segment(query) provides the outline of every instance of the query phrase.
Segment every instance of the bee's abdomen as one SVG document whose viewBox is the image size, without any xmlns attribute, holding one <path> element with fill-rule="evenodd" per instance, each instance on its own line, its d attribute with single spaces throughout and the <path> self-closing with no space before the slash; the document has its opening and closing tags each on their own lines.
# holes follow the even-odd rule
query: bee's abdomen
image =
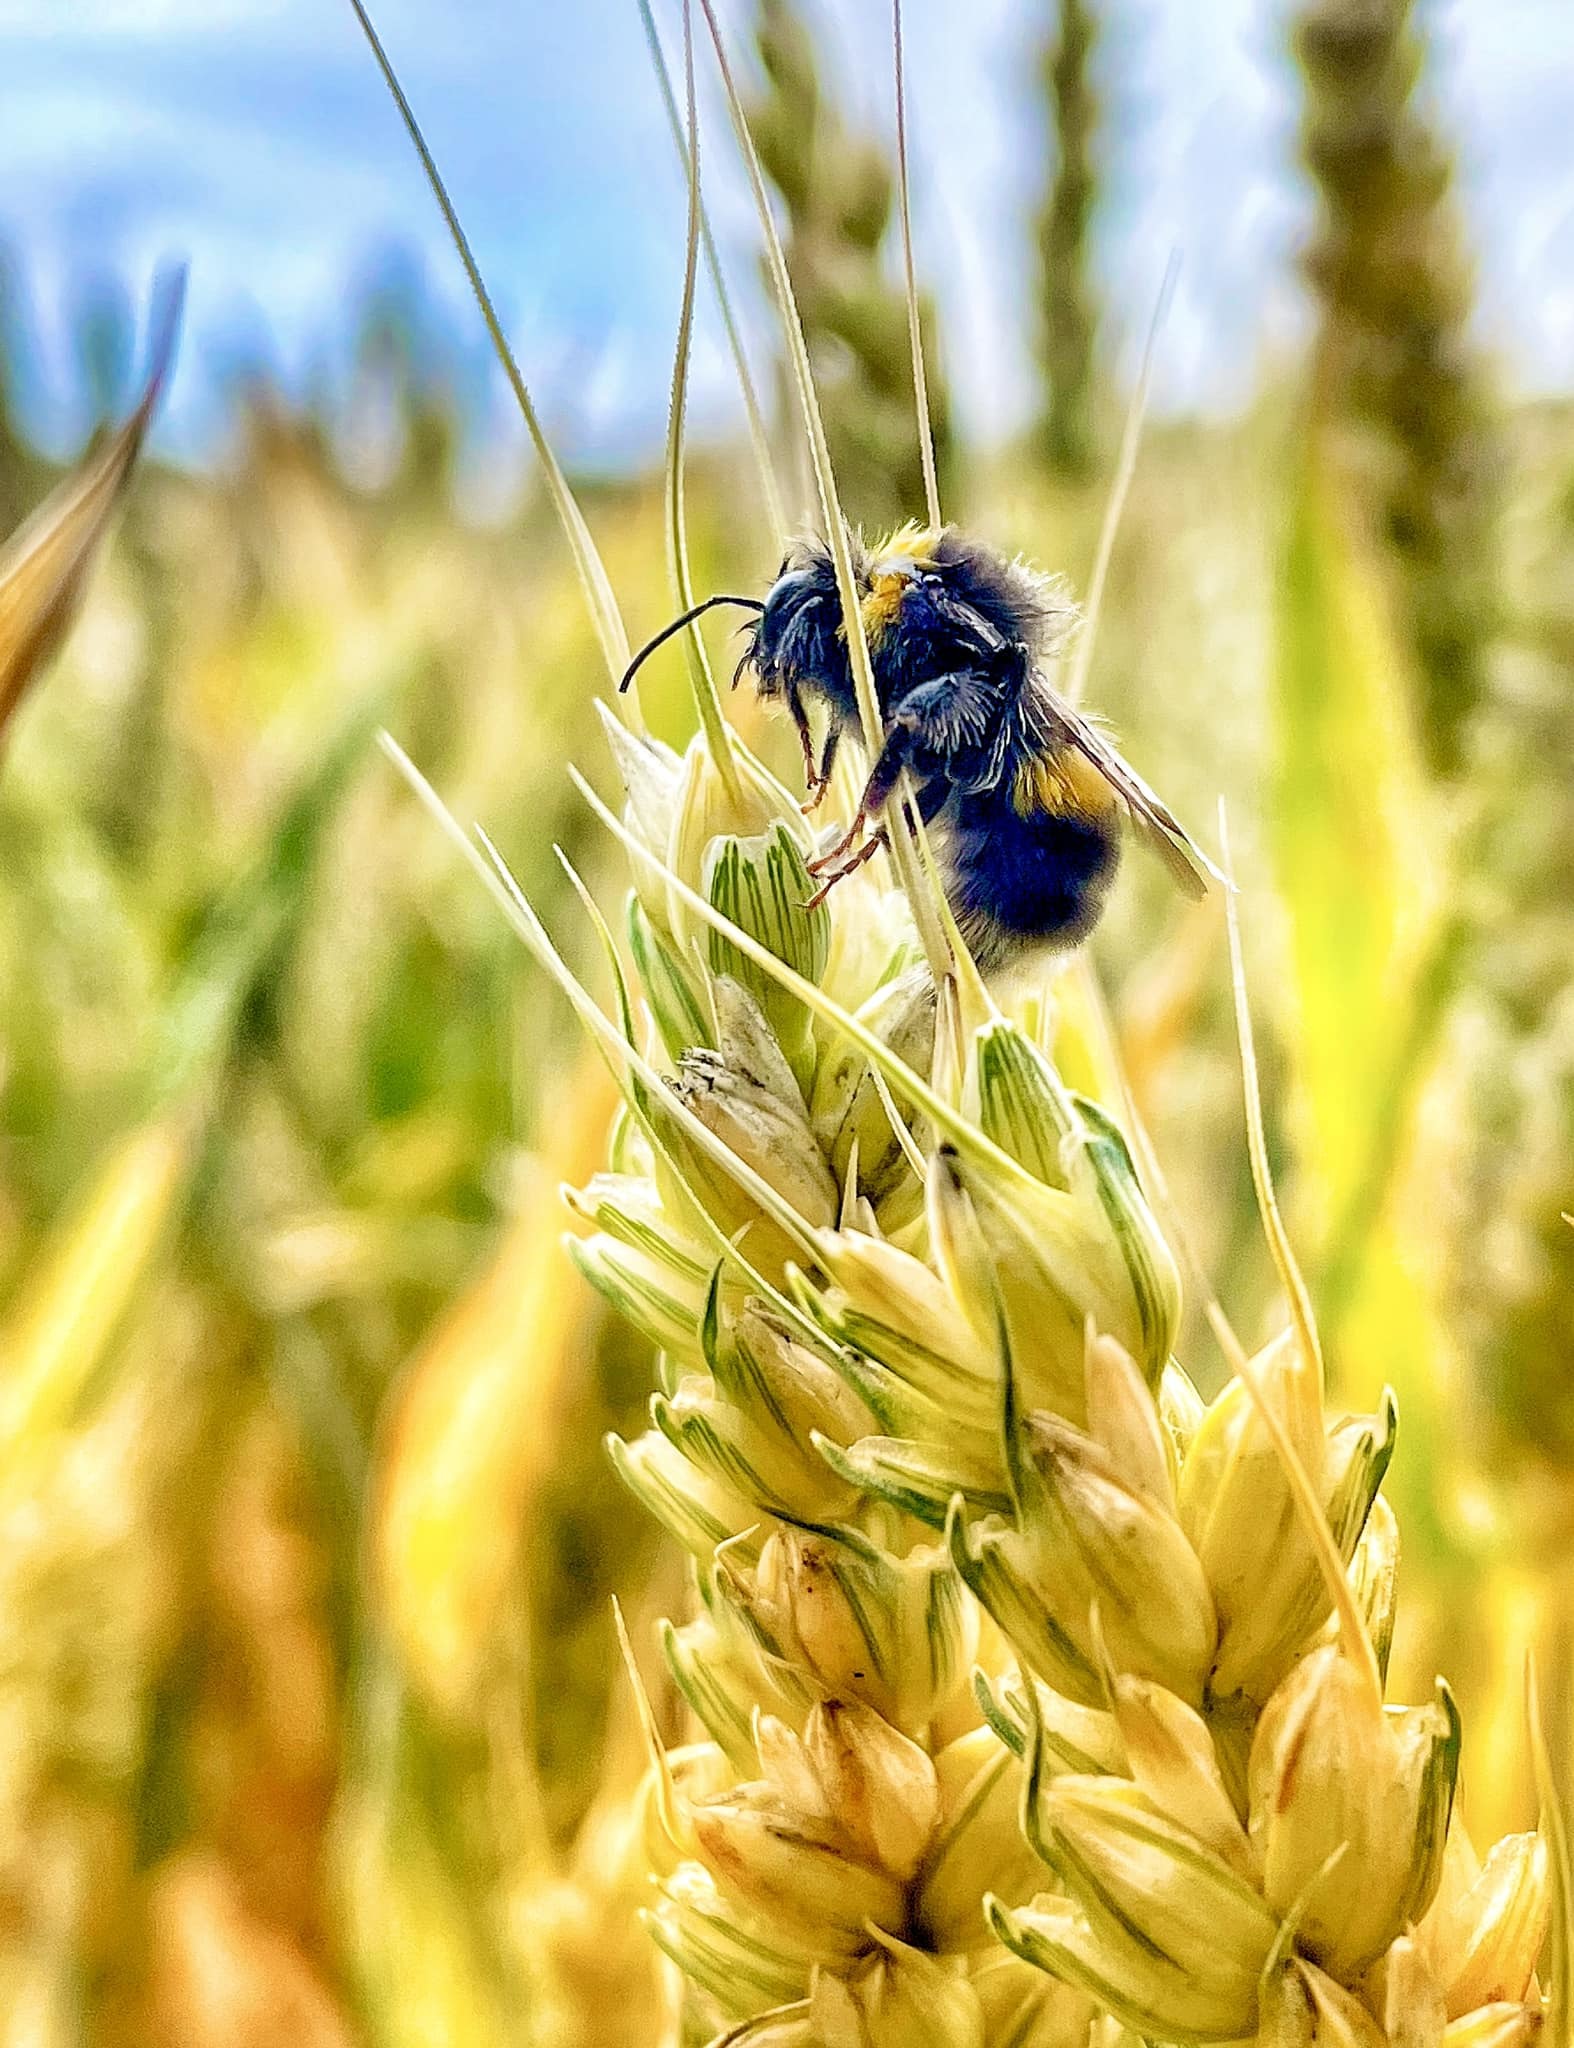
<svg viewBox="0 0 1574 2048">
<path fill-rule="evenodd" d="M 1071 812 L 1021 814 L 1004 791 L 963 799 L 951 821 L 947 867 L 952 910 L 980 966 L 988 968 L 1034 946 L 1071 946 L 1087 936 L 1098 920 L 1118 861 L 1119 841 L 1112 817 Z"/>
</svg>

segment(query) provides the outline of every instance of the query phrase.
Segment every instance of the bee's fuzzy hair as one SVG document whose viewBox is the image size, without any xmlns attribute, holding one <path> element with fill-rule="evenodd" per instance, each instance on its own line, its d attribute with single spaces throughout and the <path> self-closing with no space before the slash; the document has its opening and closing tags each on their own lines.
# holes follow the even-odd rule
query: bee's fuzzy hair
<svg viewBox="0 0 1574 2048">
<path fill-rule="evenodd" d="M 1009 559 L 948 525 L 931 543 L 933 566 L 944 572 L 956 593 L 974 605 L 1006 638 L 1024 643 L 1040 659 L 1051 660 L 1063 652 L 1080 623 L 1081 613 L 1064 578 L 1041 570 L 1020 555 Z M 901 544 L 910 550 L 923 538 L 922 529 L 912 522 L 892 534 L 872 539 L 859 528 L 846 530 L 855 581 L 863 583 L 871 563 Z M 828 546 L 820 536 L 810 531 L 792 538 L 777 575 L 809 569 L 822 579 L 827 596 L 836 591 Z"/>
<path fill-rule="evenodd" d="M 936 566 L 945 572 L 953 589 L 985 616 L 1008 638 L 1022 642 L 1040 659 L 1051 660 L 1065 650 L 1082 617 L 1063 578 L 1039 570 L 1020 556 L 1009 559 L 950 528 L 942 534 L 935 550 Z"/>
<path fill-rule="evenodd" d="M 1043 571 L 1020 554 L 1010 559 L 949 525 L 932 536 L 914 520 L 890 533 L 872 537 L 860 529 L 846 529 L 855 580 L 862 583 L 872 564 L 893 553 L 920 554 L 945 575 L 954 593 L 973 605 L 1008 639 L 1022 643 L 1040 660 L 1051 661 L 1063 653 L 1081 623 L 1081 612 L 1064 577 Z M 820 536 L 811 533 L 795 538 L 781 569 L 813 567 L 834 587 L 829 550 Z"/>
</svg>

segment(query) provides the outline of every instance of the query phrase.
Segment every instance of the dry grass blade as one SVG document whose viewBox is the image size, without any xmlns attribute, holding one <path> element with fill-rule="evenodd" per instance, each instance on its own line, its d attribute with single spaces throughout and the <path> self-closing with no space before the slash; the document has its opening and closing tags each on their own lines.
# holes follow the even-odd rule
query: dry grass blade
<svg viewBox="0 0 1574 2048">
<path fill-rule="evenodd" d="M 694 597 L 688 550 L 685 493 L 685 429 L 701 219 L 700 170 L 691 6 L 684 0 L 683 27 L 686 128 L 687 211 L 684 278 L 670 392 L 666 458 L 666 533 L 669 568 L 680 614 L 694 611 Z M 689 668 L 698 716 L 709 748 L 730 799 L 736 804 L 741 794 L 730 734 L 700 628 L 692 622 L 684 632 Z"/>
<path fill-rule="evenodd" d="M 1375 1707 L 1382 1708 L 1383 1687 L 1376 1656 L 1316 1489 L 1280 1417 L 1264 1394 L 1255 1363 L 1249 1358 L 1210 1291 L 1204 1305 L 1207 1318 L 1231 1368 L 1243 1382 L 1278 1455 L 1297 1512 L 1325 1582 L 1346 1654 L 1370 1691 Z M 1247 994 L 1224 810 L 1221 802 L 1220 827 L 1229 886 L 1227 897 L 1231 947 L 1232 981 L 1253 1180 L 1264 1231 L 1289 1301 L 1298 1344 L 1321 1378 L 1321 1358 L 1310 1299 L 1283 1225 L 1271 1176 L 1263 1132 L 1259 1081 Z"/>
<path fill-rule="evenodd" d="M 787 531 L 783 501 L 770 448 L 769 435 L 706 209 L 701 201 L 699 217 L 702 245 L 742 396 L 750 442 L 773 544 L 780 548 Z M 689 179 L 689 152 L 685 131 L 649 0 L 639 0 L 640 12 L 662 98 L 687 183 Z"/>
<path fill-rule="evenodd" d="M 1299 1343 L 1306 1358 L 1321 1373 L 1322 1357 L 1311 1298 L 1282 1218 L 1272 1180 L 1262 1110 L 1254 1037 L 1246 985 L 1244 958 L 1225 807 L 1221 799 L 1219 807 L 1220 840 L 1229 885 L 1225 895 L 1235 1017 L 1242 1067 L 1250 1169 L 1265 1235 L 1289 1305 Z"/>
<path fill-rule="evenodd" d="M 922 340 L 911 218 L 901 0 L 893 0 L 893 40 L 899 208 L 902 228 L 906 298 L 915 400 L 928 523 L 937 532 L 942 524 L 935 453 Z"/>
<path fill-rule="evenodd" d="M 1532 1661 L 1526 1672 L 1527 1713 L 1532 1759 L 1541 1807 L 1540 1828 L 1547 1848 L 1552 1890 L 1552 1912 L 1546 2004 L 1547 2048 L 1570 2048 L 1574 2041 L 1574 1855 L 1571 1851 L 1567 1807 L 1555 1777 L 1545 1735 L 1536 1669 Z"/>
<path fill-rule="evenodd" d="M 569 545 L 611 681 L 616 685 L 627 666 L 630 649 L 619 606 L 603 561 L 577 502 L 549 442 L 455 208 L 410 103 L 362 0 L 349 0 L 434 195 L 543 470 L 550 497 Z M 637 693 L 631 691 L 622 698 L 637 721 Z"/>
<path fill-rule="evenodd" d="M 1083 626 L 1073 652 L 1066 693 L 1073 705 L 1082 701 L 1090 674 L 1110 560 L 1136 464 L 1149 392 L 1157 339 L 1172 297 L 1179 266 L 1178 257 L 1172 253 L 1161 283 L 1145 345 L 1139 374 L 1126 417 L 1116 471 L 1100 533 L 1090 582 Z"/>
<path fill-rule="evenodd" d="M 672 1846 L 682 1851 L 689 1835 L 684 1825 L 678 1793 L 654 1709 L 638 1663 L 621 1602 L 613 1596 L 612 1609 L 618 1647 L 633 1698 L 640 1735 L 655 1790 L 657 1819 Z"/>
<path fill-rule="evenodd" d="M 0 554 L 0 737 L 31 680 L 60 646 L 73 620 L 113 514 L 132 475 L 173 359 L 184 289 L 184 272 L 178 272 L 162 286 L 155 320 L 151 367 L 141 398 L 127 421 L 88 455 L 10 539 Z"/>
<path fill-rule="evenodd" d="M 1216 1300 L 1210 1296 L 1204 1304 L 1205 1315 L 1229 1365 L 1242 1382 L 1281 1464 L 1295 1509 L 1322 1575 L 1337 1622 L 1344 1652 L 1367 1686 L 1375 1707 L 1382 1707 L 1383 1685 L 1373 1647 L 1315 1487 L 1280 1417 L 1263 1388 L 1256 1365 L 1244 1350 Z"/>
</svg>

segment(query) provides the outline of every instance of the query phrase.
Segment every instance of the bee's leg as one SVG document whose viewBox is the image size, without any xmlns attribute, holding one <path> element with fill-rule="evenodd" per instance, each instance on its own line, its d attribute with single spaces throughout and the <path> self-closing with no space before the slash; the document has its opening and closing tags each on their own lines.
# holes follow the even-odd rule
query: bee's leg
<svg viewBox="0 0 1574 2048">
<path fill-rule="evenodd" d="M 824 902 L 834 887 L 864 864 L 889 843 L 888 835 L 884 828 L 879 828 L 840 866 L 824 876 L 818 889 L 803 907 L 810 912 Z"/>
<path fill-rule="evenodd" d="M 858 807 L 843 837 L 807 864 L 811 874 L 820 874 L 831 868 L 854 848 L 873 817 L 883 808 L 907 762 L 912 735 L 897 727 L 888 738 L 864 791 Z M 884 842 L 883 830 L 867 844 L 872 847 Z M 868 850 L 863 850 L 858 858 L 869 858 Z"/>
<path fill-rule="evenodd" d="M 960 781 L 996 726 L 1003 710 L 998 685 L 988 673 L 965 670 L 932 678 L 906 695 L 889 727 L 861 798 L 860 809 L 866 817 L 881 813 L 905 771 L 912 768 L 921 783 L 934 778 L 944 782 Z"/>
<path fill-rule="evenodd" d="M 811 796 L 817 801 L 817 773 L 812 731 L 801 695 L 795 684 L 789 684 L 785 693 L 787 706 L 799 738 L 803 758 L 806 784 Z"/>
<path fill-rule="evenodd" d="M 884 809 L 905 770 L 915 765 L 916 758 L 931 756 L 942 762 L 954 754 L 959 738 L 966 739 L 970 727 L 991 714 L 992 700 L 980 700 L 979 679 L 969 674 L 937 678 L 912 693 L 890 724 L 852 820 L 842 839 L 808 864 L 811 873 L 822 873 L 851 850 L 869 823 Z M 943 803 L 944 788 L 937 793 Z"/>
<path fill-rule="evenodd" d="M 826 871 L 846 856 L 857 843 L 872 818 L 882 810 L 905 767 L 920 735 L 900 721 L 890 729 L 852 820 L 842 838 L 807 864 L 811 873 L 818 874 Z M 878 844 L 884 837 L 883 833 L 870 844 Z"/>
<path fill-rule="evenodd" d="M 806 816 L 818 808 L 828 790 L 841 735 L 839 726 L 833 721 L 828 727 L 822 756 L 817 769 L 810 760 L 808 766 L 809 797 L 801 808 Z"/>
<path fill-rule="evenodd" d="M 861 805 L 842 837 L 806 864 L 811 874 L 818 874 L 834 867 L 847 856 L 856 845 L 868 822 L 868 814 Z"/>
<path fill-rule="evenodd" d="M 891 726 L 864 788 L 846 843 L 850 846 L 870 819 L 878 815 L 885 807 L 921 738 L 921 733 L 903 719 Z"/>
</svg>

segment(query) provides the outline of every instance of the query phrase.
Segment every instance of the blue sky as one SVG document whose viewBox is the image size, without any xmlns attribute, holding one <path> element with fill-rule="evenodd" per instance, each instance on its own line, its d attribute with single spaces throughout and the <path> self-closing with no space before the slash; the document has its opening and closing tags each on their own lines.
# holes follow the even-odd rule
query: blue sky
<svg viewBox="0 0 1574 2048">
<path fill-rule="evenodd" d="M 191 455 L 212 444 L 218 367 L 232 356 L 264 354 L 295 384 L 340 348 L 349 284 L 395 242 L 415 250 L 467 351 L 467 377 L 490 394 L 489 440 L 506 452 L 518 447 L 429 199 L 344 0 L 0 0 L 0 236 L 20 258 L 42 347 L 29 398 L 46 435 L 67 442 L 77 426 L 64 334 L 76 279 L 113 272 L 142 290 L 160 256 L 183 253 L 192 265 L 186 346 L 162 431 L 170 449 Z M 578 460 L 614 462 L 659 440 L 681 258 L 682 191 L 632 0 L 382 0 L 376 11 L 558 438 Z M 1292 255 L 1307 209 L 1294 168 L 1294 86 L 1284 57 L 1286 0 L 1107 0 L 1102 75 L 1110 121 L 1108 199 L 1100 230 L 1099 265 L 1117 333 L 1140 332 L 1170 248 L 1184 266 L 1157 378 L 1162 406 L 1226 407 L 1301 329 Z M 940 292 L 949 363 L 968 429 L 985 438 L 1009 429 L 1030 402 L 1031 281 L 1025 227 L 1043 161 L 1030 61 L 1048 0 L 906 0 L 917 224 L 922 264 Z M 1465 206 L 1482 279 L 1482 333 L 1511 389 L 1566 389 L 1574 380 L 1574 0 L 1432 0 L 1436 60 L 1429 85 L 1459 140 Z M 888 10 L 883 0 L 812 0 L 868 121 L 889 121 Z M 763 355 L 766 320 L 754 289 L 754 224 L 714 93 L 705 95 L 707 194 Z M 708 320 L 696 355 L 696 411 L 719 428 L 732 414 L 729 374 Z M 658 18 L 673 28 L 676 0 L 658 0 Z M 733 0 L 734 48 L 747 10 Z"/>
</svg>

